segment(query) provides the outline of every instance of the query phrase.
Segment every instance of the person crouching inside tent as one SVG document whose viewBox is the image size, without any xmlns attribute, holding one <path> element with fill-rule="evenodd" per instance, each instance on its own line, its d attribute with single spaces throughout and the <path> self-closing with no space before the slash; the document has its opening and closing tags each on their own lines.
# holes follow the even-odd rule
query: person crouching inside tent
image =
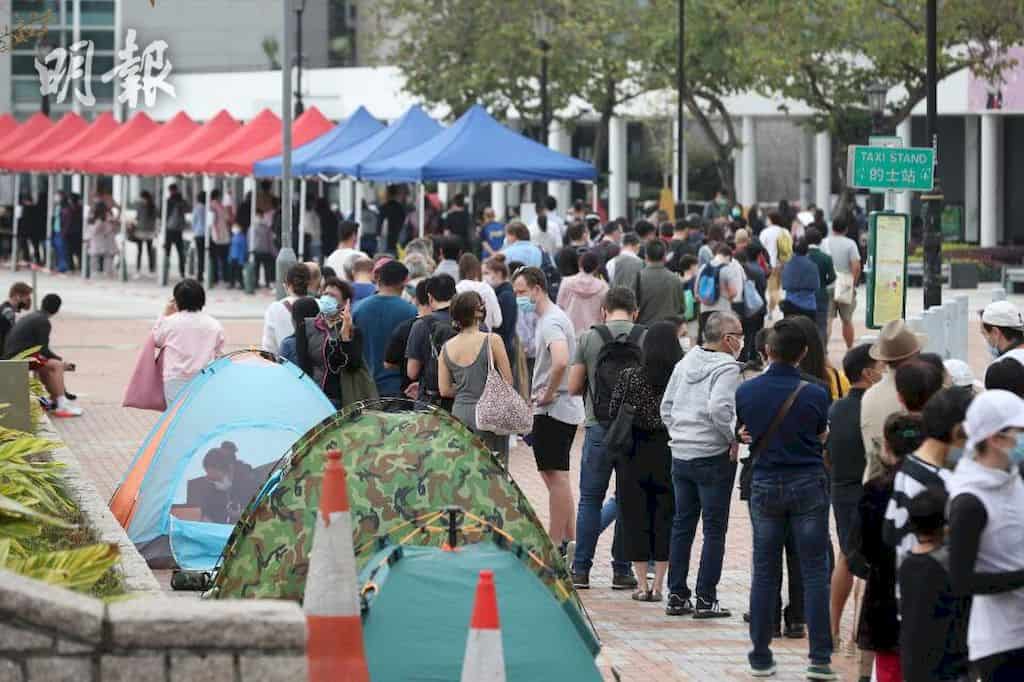
<svg viewBox="0 0 1024 682">
<path fill-rule="evenodd" d="M 295 330 L 295 340 L 296 352 L 300 368 L 310 376 L 336 408 L 340 410 L 349 404 L 378 397 L 376 387 L 363 361 L 361 332 L 353 323 L 351 311 L 353 295 L 353 290 L 347 282 L 335 278 L 325 282 L 324 293 L 318 298 L 319 314 L 315 317 L 306 319 L 305 324 Z"/>
<path fill-rule="evenodd" d="M 232 441 L 224 441 L 219 447 L 209 450 L 203 459 L 204 477 L 191 482 L 189 496 L 200 509 L 202 520 L 207 522 L 235 524 L 263 481 L 251 466 L 237 458 L 237 446 Z"/>
</svg>

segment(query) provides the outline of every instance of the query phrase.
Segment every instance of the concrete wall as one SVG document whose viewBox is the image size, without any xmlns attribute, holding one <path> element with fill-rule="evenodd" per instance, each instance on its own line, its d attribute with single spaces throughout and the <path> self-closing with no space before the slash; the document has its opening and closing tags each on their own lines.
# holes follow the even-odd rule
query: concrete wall
<svg viewBox="0 0 1024 682">
<path fill-rule="evenodd" d="M 11 111 L 12 98 L 11 61 L 9 52 L 6 48 L 0 55 L 0 114 Z M 11 20 L 11 3 L 8 1 L 0 1 L 0 26 L 10 26 Z M 5 47 L 9 48 L 9 44 Z"/>
<path fill-rule="evenodd" d="M 262 49 L 262 39 L 273 36 L 281 44 L 282 9 L 280 3 L 269 3 L 262 0 L 161 0 L 152 8 L 149 3 L 135 0 L 121 0 L 123 8 L 125 30 L 135 28 L 140 49 L 154 40 L 162 39 L 168 42 L 168 54 L 176 73 L 197 72 L 263 70 L 268 68 L 269 62 Z M 307 68 L 327 67 L 327 0 L 307 0 L 303 23 L 303 51 Z M 289 23 L 289 30 L 295 31 L 294 12 Z"/>
<path fill-rule="evenodd" d="M 0 680 L 7 682 L 196 682 L 229 680 L 236 682 L 290 682 L 306 679 L 305 620 L 300 607 L 292 602 L 243 600 L 208 602 L 183 598 L 145 597 L 109 604 L 0 569 Z"/>
</svg>

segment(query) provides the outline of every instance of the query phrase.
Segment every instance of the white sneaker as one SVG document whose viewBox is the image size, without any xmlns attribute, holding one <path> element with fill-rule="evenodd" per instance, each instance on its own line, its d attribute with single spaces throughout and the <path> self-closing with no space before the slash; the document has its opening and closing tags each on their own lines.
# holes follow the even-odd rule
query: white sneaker
<svg viewBox="0 0 1024 682">
<path fill-rule="evenodd" d="M 83 412 L 82 408 L 71 406 L 57 407 L 52 413 L 55 417 L 62 418 L 69 418 L 82 416 Z"/>
</svg>

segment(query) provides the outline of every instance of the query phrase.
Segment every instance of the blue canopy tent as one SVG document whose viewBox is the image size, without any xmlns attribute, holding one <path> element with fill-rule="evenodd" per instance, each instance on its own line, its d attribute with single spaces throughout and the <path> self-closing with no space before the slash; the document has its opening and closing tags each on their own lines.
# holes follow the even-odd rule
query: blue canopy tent
<svg viewBox="0 0 1024 682">
<path fill-rule="evenodd" d="M 309 162 L 319 158 L 342 152 L 385 129 L 384 125 L 372 116 L 364 107 L 360 106 L 350 117 L 328 132 L 293 150 L 292 159 L 292 174 L 297 177 L 312 175 L 305 167 Z M 282 156 L 278 155 L 257 162 L 254 166 L 254 174 L 258 177 L 279 177 L 282 173 Z"/>
<path fill-rule="evenodd" d="M 413 106 L 390 125 L 358 143 L 347 148 L 318 155 L 304 164 L 303 168 L 306 175 L 323 175 L 330 176 L 343 174 L 363 179 L 362 170 L 365 164 L 399 154 L 426 141 L 435 136 L 443 130 L 442 126 L 432 119 L 418 106 Z"/>
<path fill-rule="evenodd" d="M 561 180 L 592 181 L 598 176 L 593 165 L 552 150 L 504 126 L 492 118 L 482 106 L 474 105 L 450 127 L 428 140 L 404 152 L 364 163 L 360 168 L 361 179 L 397 182 L 480 182 Z"/>
</svg>

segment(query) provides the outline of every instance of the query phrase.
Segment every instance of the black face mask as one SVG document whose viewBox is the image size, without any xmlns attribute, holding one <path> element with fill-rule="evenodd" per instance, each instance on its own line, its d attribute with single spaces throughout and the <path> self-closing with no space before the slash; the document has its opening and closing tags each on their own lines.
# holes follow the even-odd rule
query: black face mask
<svg viewBox="0 0 1024 682">
<path fill-rule="evenodd" d="M 27 310 L 30 306 L 31 305 L 27 302 L 23 301 L 19 301 L 17 305 L 17 310 L 20 311 Z"/>
</svg>

